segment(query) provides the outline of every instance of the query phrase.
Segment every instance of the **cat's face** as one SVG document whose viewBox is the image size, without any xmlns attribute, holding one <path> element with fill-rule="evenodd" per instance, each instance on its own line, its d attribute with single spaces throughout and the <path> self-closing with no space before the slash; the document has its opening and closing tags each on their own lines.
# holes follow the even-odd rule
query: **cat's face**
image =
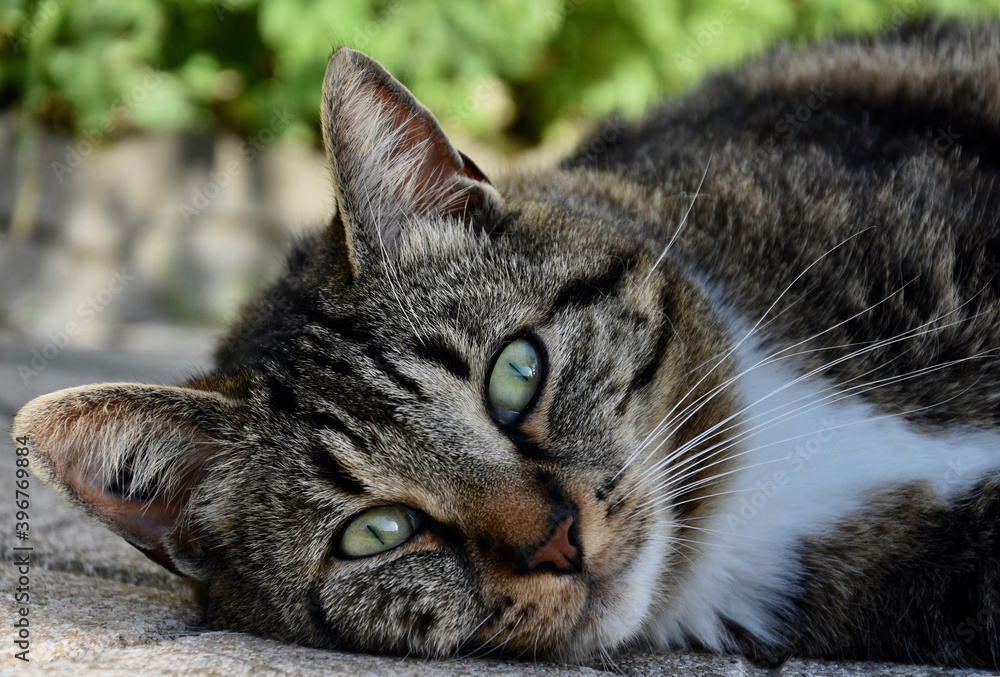
<svg viewBox="0 0 1000 677">
<path fill-rule="evenodd" d="M 44 477 L 91 515 L 170 568 L 205 582 L 211 622 L 317 645 L 433 655 L 485 647 L 572 658 L 621 643 L 639 630 L 648 611 L 685 565 L 683 528 L 719 468 L 687 461 L 698 434 L 728 416 L 722 396 L 690 417 L 688 408 L 731 376 L 719 359 L 726 341 L 696 288 L 661 263 L 656 245 L 615 231 L 565 204 L 522 201 L 497 189 L 449 144 L 428 112 L 373 61 L 346 49 L 332 57 L 324 92 L 324 133 L 340 210 L 331 227 L 294 254 L 289 274 L 247 310 L 219 350 L 217 370 L 178 389 L 122 384 L 62 391 L 35 401 L 18 414 L 14 434 L 30 436 Z"/>
</svg>

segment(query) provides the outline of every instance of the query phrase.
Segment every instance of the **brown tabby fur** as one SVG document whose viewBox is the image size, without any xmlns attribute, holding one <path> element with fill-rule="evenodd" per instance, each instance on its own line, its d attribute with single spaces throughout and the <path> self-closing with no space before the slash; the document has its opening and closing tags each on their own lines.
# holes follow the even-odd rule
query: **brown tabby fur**
<svg viewBox="0 0 1000 677">
<path fill-rule="evenodd" d="M 668 104 L 634 128 L 611 123 L 558 168 L 490 181 L 450 145 L 431 115 L 376 63 L 349 49 L 333 54 L 324 85 L 322 126 L 339 208 L 329 228 L 295 248 L 286 275 L 249 307 L 218 349 L 216 369 L 177 388 L 117 384 L 70 389 L 35 400 L 18 413 L 13 434 L 31 438 L 34 471 L 86 512 L 158 561 L 204 586 L 208 622 L 323 647 L 439 655 L 485 646 L 569 660 L 621 646 L 645 632 L 701 563 L 696 524 L 717 512 L 735 466 L 711 446 L 739 431 L 739 394 L 725 385 L 735 373 L 718 299 L 760 330 L 772 346 L 802 343 L 798 365 L 842 384 L 879 384 L 862 397 L 928 431 L 961 424 L 996 431 L 1000 404 L 997 262 L 1000 258 L 1000 198 L 995 186 L 1000 158 L 1000 27 L 931 22 L 892 31 L 873 40 L 839 40 L 802 50 L 780 49 L 738 71 L 714 77 L 682 102 Z M 1000 601 L 1000 501 L 995 477 L 950 505 L 916 484 L 892 488 L 826 535 L 801 542 L 802 581 L 776 641 L 731 626 L 729 647 L 769 661 L 795 653 L 997 666 Z M 491 417 L 484 389 L 495 354 L 516 336 L 533 336 L 545 349 L 546 376 L 536 405 L 515 430 L 504 429 Z M 407 543 L 373 558 L 344 559 L 335 544 L 347 522 L 368 508 L 398 504 L 419 510 L 425 524 Z M 577 575 L 519 568 L 516 552 L 548 538 L 550 514 L 572 507 L 584 565 Z M 649 467 L 679 448 L 678 467 L 691 470 L 682 484 L 648 482 Z M 955 642 L 962 619 L 972 615 L 980 628 L 971 641 Z M 934 145 L 941 127 L 959 134 L 956 144 L 939 152 Z M 634 455 L 649 435 L 665 443 L 655 455 Z M 656 565 L 650 585 L 628 585 L 643 567 Z M 796 128 L 780 123 L 804 106 L 810 117 Z M 878 341 L 918 327 L 934 328 L 882 346 Z M 930 553 L 942 562 L 933 572 L 914 565 Z M 948 525 L 958 518 L 968 531 L 960 539 Z M 690 417 L 675 414 L 696 401 L 702 404 Z M 654 426 L 674 416 L 671 435 Z"/>
</svg>

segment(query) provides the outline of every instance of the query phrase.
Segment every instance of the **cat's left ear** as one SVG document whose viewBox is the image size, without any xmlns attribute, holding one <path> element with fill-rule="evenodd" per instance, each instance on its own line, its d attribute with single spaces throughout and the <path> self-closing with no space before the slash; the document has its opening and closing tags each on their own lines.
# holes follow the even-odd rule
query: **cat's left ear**
<svg viewBox="0 0 1000 677">
<path fill-rule="evenodd" d="M 25 405 L 14 419 L 13 430 L 19 457 L 38 476 L 93 519 L 118 534 L 155 561 L 177 573 L 201 580 L 212 570 L 221 551 L 217 536 L 192 506 L 208 474 L 227 458 L 224 430 L 236 407 L 222 394 L 188 388 L 122 383 L 71 388 L 42 396 Z"/>
<path fill-rule="evenodd" d="M 355 264 L 363 265 L 369 256 L 381 257 L 381 249 L 395 247 L 407 225 L 419 217 L 431 215 L 457 219 L 472 228 L 486 227 L 491 211 L 500 204 L 500 196 L 477 166 L 452 146 L 433 115 L 377 62 L 356 50 L 341 48 L 329 60 L 323 88 L 322 123 L 324 142 L 336 190 L 339 209 Z"/>
</svg>

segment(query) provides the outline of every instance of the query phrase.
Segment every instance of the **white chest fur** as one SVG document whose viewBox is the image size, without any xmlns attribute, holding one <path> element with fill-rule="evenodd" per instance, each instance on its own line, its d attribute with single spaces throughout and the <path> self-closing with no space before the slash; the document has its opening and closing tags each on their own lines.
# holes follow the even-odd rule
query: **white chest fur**
<svg viewBox="0 0 1000 677">
<path fill-rule="evenodd" d="M 859 398 L 833 388 L 829 382 L 816 378 L 804 379 L 786 363 L 765 360 L 766 355 L 748 341 L 738 349 L 741 394 L 746 405 L 747 435 L 739 451 L 742 465 L 722 512 L 698 526 L 704 553 L 692 569 L 691 576 L 650 630 L 662 647 L 684 646 L 692 639 L 711 649 L 727 649 L 727 635 L 720 619 L 729 619 L 763 638 L 773 637 L 779 625 L 771 610 L 785 606 L 795 595 L 801 571 L 793 549 L 803 536 L 820 535 L 830 525 L 864 508 L 869 497 L 880 488 L 923 481 L 947 499 L 975 484 L 986 472 L 1000 468 L 1000 435 L 966 428 L 936 435 L 919 432 L 899 416 L 882 414 Z"/>
</svg>

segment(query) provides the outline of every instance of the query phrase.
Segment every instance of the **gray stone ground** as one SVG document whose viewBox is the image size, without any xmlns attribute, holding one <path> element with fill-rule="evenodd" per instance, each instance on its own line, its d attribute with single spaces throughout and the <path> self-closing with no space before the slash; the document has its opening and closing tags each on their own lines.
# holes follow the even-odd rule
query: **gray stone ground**
<svg viewBox="0 0 1000 677">
<path fill-rule="evenodd" d="M 64 387 L 118 379 L 172 384 L 205 364 L 215 330 L 253 286 L 273 270 L 289 235 L 322 221 L 331 196 L 321 156 L 303 148 L 268 148 L 256 158 L 243 156 L 233 138 L 208 139 L 174 136 L 133 139 L 88 153 L 72 140 L 46 136 L 16 144 L 17 129 L 10 119 L 0 118 L 0 430 L 9 431 L 12 414 L 33 397 Z M 242 634 L 214 632 L 199 625 L 199 613 L 184 581 L 160 569 L 119 538 L 92 524 L 39 481 L 31 480 L 29 540 L 19 541 L 14 532 L 14 449 L 7 434 L 0 435 L 0 598 L 4 609 L 0 629 L 0 674 L 18 675 L 27 670 L 49 674 L 346 675 L 432 676 L 583 675 L 830 676 L 867 674 L 891 676 L 974 675 L 985 673 L 906 666 L 792 660 L 774 672 L 757 669 L 738 658 L 688 654 L 629 653 L 605 665 L 565 666 L 493 658 L 434 661 L 321 651 Z M 16 545 L 30 545 L 30 665 L 14 659 L 15 590 L 19 575 L 13 563 Z M 87 155 L 66 174 L 55 171 L 75 153 Z M 123 289 L 115 274 L 130 277 Z"/>
</svg>

